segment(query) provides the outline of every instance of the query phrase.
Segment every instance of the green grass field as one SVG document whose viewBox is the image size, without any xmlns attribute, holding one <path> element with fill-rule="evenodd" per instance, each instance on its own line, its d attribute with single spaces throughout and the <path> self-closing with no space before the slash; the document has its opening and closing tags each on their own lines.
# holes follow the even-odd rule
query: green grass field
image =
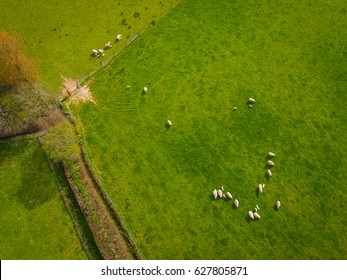
<svg viewBox="0 0 347 280">
<path fill-rule="evenodd" d="M 177 4 L 178 0 L 148 0 L 116 1 L 112 0 L 91 2 L 87 0 L 69 1 L 43 1 L 29 0 L 25 1 L 13 0 L 1 0 L 0 5 L 1 14 L 0 21 L 0 28 L 15 32 L 22 38 L 28 48 L 28 53 L 37 60 L 41 74 L 41 79 L 44 87 L 52 91 L 58 90 L 62 82 L 60 74 L 66 77 L 75 78 L 80 78 L 93 70 L 103 61 L 120 51 L 134 35 L 147 29 L 152 21 L 156 21 Z M 123 39 L 118 43 L 113 44 L 113 48 L 106 52 L 105 58 L 99 59 L 90 57 L 92 49 L 100 49 L 110 40 L 112 44 L 116 38 L 117 34 L 123 34 Z"/>
<path fill-rule="evenodd" d="M 47 160 L 42 150 L 35 140 L 23 140 L 15 143 L 5 142 L 0 142 L 0 194 L 1 198 L 0 209 L 1 214 L 0 219 L 0 259 L 25 259 L 88 259 L 86 253 L 83 249 L 69 214 L 64 204 Z"/>
<path fill-rule="evenodd" d="M 144 256 L 149 259 L 347 259 L 347 226 L 346 163 L 347 136 L 345 124 L 347 120 L 345 94 L 347 87 L 346 16 L 347 6 L 344 1 L 289 1 L 283 2 L 261 1 L 183 1 L 170 15 L 142 36 L 116 58 L 113 63 L 98 73 L 91 88 L 98 105 L 88 103 L 72 108 L 82 123 L 89 153 L 104 185 L 127 224 Z M 240 201 L 240 208 L 234 209 L 231 202 L 212 198 L 212 190 L 222 185 Z M 268 181 L 265 177 L 266 155 L 270 150 L 276 153 L 273 177 Z M 261 207 L 259 221 L 250 221 L 246 215 L 257 204 Z M 248 109 L 246 103 L 249 96 L 257 99 L 253 109 Z M 266 183 L 265 191 L 258 196 L 256 190 L 258 183 Z M 280 211 L 273 210 L 276 199 L 283 203 Z M 168 118 L 174 124 L 169 130 L 164 126 Z M 144 85 L 149 89 L 147 95 L 140 94 Z"/>
</svg>

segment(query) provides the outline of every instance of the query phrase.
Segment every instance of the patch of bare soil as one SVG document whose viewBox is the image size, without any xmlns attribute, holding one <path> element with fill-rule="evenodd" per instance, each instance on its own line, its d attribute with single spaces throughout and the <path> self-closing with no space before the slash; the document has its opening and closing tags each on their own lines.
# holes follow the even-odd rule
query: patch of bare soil
<svg viewBox="0 0 347 280">
<path fill-rule="evenodd" d="M 79 84 L 77 81 L 70 78 L 66 78 L 62 76 L 63 80 L 63 84 L 64 88 L 63 93 L 64 98 L 67 94 L 70 98 L 68 102 L 68 104 L 77 104 L 81 102 L 85 102 L 89 101 L 94 103 L 95 105 L 96 103 L 89 88 L 89 86 L 92 81 L 93 80 L 89 80 L 85 85 L 81 86 Z"/>
</svg>

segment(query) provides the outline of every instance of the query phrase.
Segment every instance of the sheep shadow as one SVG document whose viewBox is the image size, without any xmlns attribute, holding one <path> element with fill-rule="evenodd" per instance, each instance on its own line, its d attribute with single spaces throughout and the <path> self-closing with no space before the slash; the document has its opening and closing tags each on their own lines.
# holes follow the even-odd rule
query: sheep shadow
<svg viewBox="0 0 347 280">
<path fill-rule="evenodd" d="M 279 210 L 276 206 L 276 202 L 273 206 L 274 211 L 279 211 Z"/>
<path fill-rule="evenodd" d="M 268 163 L 266 163 L 263 167 L 265 170 L 270 169 L 271 169 L 275 166 L 268 165 Z"/>
<path fill-rule="evenodd" d="M 167 122 L 165 125 L 166 130 L 168 131 L 171 127 Z"/>
<path fill-rule="evenodd" d="M 213 195 L 210 195 L 209 197 L 210 201 L 215 201 L 218 200 L 214 198 Z"/>
<path fill-rule="evenodd" d="M 251 219 L 248 214 L 248 212 L 245 216 L 245 218 L 246 222 L 250 224 L 252 222 L 254 222 L 254 219 Z"/>
<path fill-rule="evenodd" d="M 97 58 L 94 53 L 91 53 L 89 57 L 89 60 L 96 58 Z"/>
<path fill-rule="evenodd" d="M 267 172 L 265 172 L 264 176 L 266 181 L 269 182 L 270 178 L 267 174 Z"/>
<path fill-rule="evenodd" d="M 260 192 L 257 186 L 255 189 L 255 193 L 256 197 L 259 197 L 260 196 Z"/>
</svg>

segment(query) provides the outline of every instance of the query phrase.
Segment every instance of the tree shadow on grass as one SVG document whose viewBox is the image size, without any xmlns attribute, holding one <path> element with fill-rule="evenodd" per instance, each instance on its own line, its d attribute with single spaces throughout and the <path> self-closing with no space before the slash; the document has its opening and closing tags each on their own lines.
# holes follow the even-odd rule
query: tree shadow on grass
<svg viewBox="0 0 347 280">
<path fill-rule="evenodd" d="M 39 160 L 41 164 L 36 165 L 32 161 L 33 165 L 29 165 L 24 169 L 22 170 L 20 179 L 21 183 L 15 194 L 16 196 L 16 200 L 20 203 L 26 208 L 30 210 L 42 205 L 54 197 L 58 191 L 58 189 L 52 181 L 53 179 L 49 169 L 41 168 L 48 163 Z"/>
</svg>

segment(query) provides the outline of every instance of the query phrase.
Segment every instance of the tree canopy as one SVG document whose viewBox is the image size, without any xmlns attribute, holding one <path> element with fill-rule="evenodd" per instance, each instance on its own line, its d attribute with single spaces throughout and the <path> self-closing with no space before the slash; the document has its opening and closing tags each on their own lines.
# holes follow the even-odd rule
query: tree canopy
<svg viewBox="0 0 347 280">
<path fill-rule="evenodd" d="M 38 78 L 37 66 L 34 60 L 28 56 L 25 52 L 25 46 L 21 39 L 17 36 L 8 32 L 0 30 L 0 92 L 10 88 L 20 86 L 23 82 L 30 83 L 35 82 Z"/>
</svg>

